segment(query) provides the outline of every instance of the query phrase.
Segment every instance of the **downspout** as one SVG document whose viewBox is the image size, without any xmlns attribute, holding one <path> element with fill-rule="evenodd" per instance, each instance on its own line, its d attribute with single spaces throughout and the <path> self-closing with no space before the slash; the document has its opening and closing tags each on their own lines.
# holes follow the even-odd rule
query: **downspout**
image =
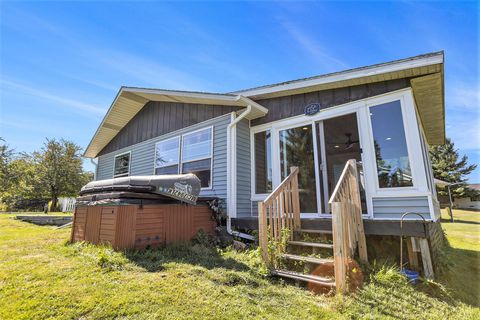
<svg viewBox="0 0 480 320">
<path fill-rule="evenodd" d="M 233 135 L 233 132 L 237 124 L 248 115 L 249 115 L 252 110 L 252 105 L 248 103 L 246 110 L 243 112 L 230 123 L 227 128 L 227 210 L 229 213 L 227 219 L 227 231 L 229 234 L 250 240 L 256 239 L 251 235 L 232 230 L 231 220 L 231 216 L 230 212 L 235 212 L 236 217 L 236 201 L 234 201 L 234 197 L 236 197 L 236 136 Z M 243 97 L 239 96 L 236 99 L 244 101 Z M 235 141 L 232 144 L 232 138 Z"/>
<path fill-rule="evenodd" d="M 93 178 L 94 182 L 97 178 L 97 173 L 98 163 L 93 160 L 95 159 L 91 158 L 90 157 L 90 161 L 94 166 L 94 180 Z"/>
</svg>

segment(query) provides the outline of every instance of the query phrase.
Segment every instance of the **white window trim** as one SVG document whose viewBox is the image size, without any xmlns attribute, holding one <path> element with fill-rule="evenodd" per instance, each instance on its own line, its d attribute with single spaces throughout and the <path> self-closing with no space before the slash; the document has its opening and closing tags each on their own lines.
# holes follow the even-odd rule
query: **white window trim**
<svg viewBox="0 0 480 320">
<path fill-rule="evenodd" d="M 416 161 L 418 160 L 411 155 L 422 154 L 420 138 L 416 120 L 415 109 L 411 102 L 407 97 L 409 93 L 398 95 L 399 94 L 373 99 L 366 104 L 368 116 L 367 122 L 369 128 L 368 132 L 369 136 L 370 152 L 373 157 L 374 172 L 370 172 L 376 176 L 373 180 L 375 193 L 374 196 L 382 194 L 393 194 L 397 196 L 403 196 L 411 191 L 424 192 L 428 191 L 425 174 L 421 174 L 425 172 L 423 165 L 423 156 L 421 161 Z M 409 162 L 412 173 L 413 186 L 409 187 L 380 188 L 377 174 L 378 170 L 375 155 L 373 140 L 373 131 L 369 108 L 375 106 L 395 101 L 400 101 L 406 143 Z"/>
<path fill-rule="evenodd" d="M 155 142 L 154 158 L 153 175 L 156 175 L 156 169 L 159 168 L 173 166 L 173 164 L 168 166 L 156 166 L 157 144 L 165 142 L 171 140 L 175 139 L 179 139 L 179 144 L 178 161 L 177 165 L 178 167 L 177 174 L 181 174 L 183 168 L 183 164 L 207 159 L 211 159 L 210 164 L 210 187 L 202 187 L 201 190 L 213 190 L 213 183 L 214 177 L 213 173 L 214 151 L 214 126 L 208 126 L 202 128 L 191 131 L 172 137 L 162 140 Z M 197 158 L 190 160 L 186 161 L 182 161 L 184 137 L 201 131 L 206 131 L 210 129 L 211 139 L 211 145 L 210 156 L 206 157 Z"/>
<path fill-rule="evenodd" d="M 130 175 L 131 167 L 132 160 L 131 151 L 127 151 L 116 155 L 114 156 L 113 169 L 113 175 L 112 173 L 113 178 L 126 177 Z M 116 158 L 122 156 L 126 155 L 127 153 L 129 156 L 128 172 L 123 174 L 115 175 L 115 170 Z"/>
<path fill-rule="evenodd" d="M 156 162 L 157 158 L 157 145 L 161 143 L 167 142 L 171 140 L 178 140 L 178 157 L 176 165 L 179 166 L 180 166 L 180 162 L 181 144 L 181 136 L 174 136 L 176 137 L 167 138 L 167 139 L 156 142 L 154 148 L 155 148 L 154 153 L 154 168 L 153 173 L 155 176 L 156 172 L 157 167 L 158 168 L 162 168 L 172 166 L 176 164 L 172 164 L 163 166 L 157 166 Z"/>
<path fill-rule="evenodd" d="M 264 201 L 269 194 L 270 193 L 256 193 L 256 174 L 255 166 L 256 162 L 255 157 L 255 134 L 261 132 L 268 131 L 271 129 L 264 129 L 266 130 L 261 130 L 254 132 L 251 129 L 250 140 L 250 146 L 251 150 L 250 155 L 252 167 L 251 174 L 251 201 Z M 271 140 L 270 147 L 270 152 L 272 156 L 273 156 L 273 145 Z M 273 165 L 272 167 L 272 192 L 273 190 Z M 272 132 L 270 131 L 270 139 L 272 139 Z"/>
<path fill-rule="evenodd" d="M 213 151 L 214 141 L 214 135 L 213 126 L 208 126 L 210 127 L 206 127 L 185 133 L 181 135 L 180 156 L 179 173 L 181 173 L 183 169 L 183 164 L 201 160 L 210 159 L 210 186 L 208 187 L 202 187 L 201 190 L 212 190 L 213 188 L 213 157 L 214 149 Z M 183 153 L 184 137 L 195 133 L 203 131 L 208 131 L 206 130 L 210 130 L 211 143 L 210 150 L 210 156 L 208 157 L 202 157 L 185 161 L 182 160 Z"/>
<path fill-rule="evenodd" d="M 327 108 L 312 116 L 300 115 L 286 119 L 282 119 L 252 127 L 250 131 L 251 160 L 254 165 L 254 133 L 270 130 L 272 142 L 271 146 L 273 175 L 280 175 L 276 171 L 275 161 L 279 161 L 275 155 L 275 142 L 278 138 L 278 130 L 310 124 L 314 125 L 316 122 L 356 112 L 360 145 L 362 149 L 362 160 L 364 172 L 367 214 L 363 215 L 363 219 L 374 219 L 373 210 L 373 198 L 388 197 L 431 196 L 427 185 L 423 161 L 412 161 L 410 155 L 421 154 L 421 149 L 415 105 L 411 88 L 402 89 L 336 106 Z M 373 136 L 370 123 L 369 106 L 401 100 L 403 122 L 407 147 L 412 173 L 414 187 L 387 188 L 383 189 L 378 188 L 378 182 L 376 166 L 376 161 L 373 144 Z M 252 164 L 251 177 L 251 201 L 263 201 L 269 194 L 255 194 L 255 168 Z M 315 217 L 330 217 L 330 214 L 316 214 Z M 278 185 L 279 181 L 272 179 L 273 189 Z M 323 193 L 321 201 L 328 201 Z M 431 208 L 431 215 L 433 218 L 433 208 Z M 302 214 L 303 217 L 309 214 Z"/>
</svg>

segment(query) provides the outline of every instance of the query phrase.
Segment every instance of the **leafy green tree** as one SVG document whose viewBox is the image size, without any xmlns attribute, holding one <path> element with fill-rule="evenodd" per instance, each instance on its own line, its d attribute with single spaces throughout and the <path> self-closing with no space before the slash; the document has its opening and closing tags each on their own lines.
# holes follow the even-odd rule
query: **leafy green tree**
<svg viewBox="0 0 480 320">
<path fill-rule="evenodd" d="M 434 146 L 430 147 L 430 155 L 434 176 L 436 178 L 451 183 L 457 183 L 451 187 L 452 195 L 455 198 L 469 196 L 476 191 L 474 191 L 466 187 L 468 179 L 468 175 L 478 166 L 475 164 L 468 164 L 468 156 L 466 155 L 461 156 L 451 140 L 447 137 L 445 145 Z M 447 196 L 448 192 L 446 187 L 438 187 L 439 193 L 441 195 Z"/>
<path fill-rule="evenodd" d="M 13 158 L 14 154 L 14 150 L 11 149 L 6 143 L 4 139 L 0 137 L 0 190 L 4 190 L 9 187 L 10 181 L 9 171 L 8 169 L 9 165 Z"/>
<path fill-rule="evenodd" d="M 32 156 L 36 166 L 37 171 L 36 173 L 37 179 L 35 179 L 37 186 L 41 192 L 47 195 L 52 200 L 51 209 L 56 210 L 59 196 L 75 196 L 83 185 L 87 183 L 91 178 L 91 174 L 84 172 L 82 168 L 81 147 L 70 141 L 63 139 L 58 140 L 54 139 L 47 139 L 40 151 L 33 152 Z"/>
</svg>

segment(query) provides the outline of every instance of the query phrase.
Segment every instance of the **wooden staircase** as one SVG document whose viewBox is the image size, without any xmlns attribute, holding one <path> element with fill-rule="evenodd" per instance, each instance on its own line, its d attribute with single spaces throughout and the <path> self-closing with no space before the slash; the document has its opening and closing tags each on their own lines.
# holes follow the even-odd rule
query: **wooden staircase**
<svg viewBox="0 0 480 320">
<path fill-rule="evenodd" d="M 347 277 L 350 262 L 358 255 L 362 262 L 367 262 L 367 256 L 361 209 L 357 169 L 355 160 L 348 160 L 337 185 L 329 202 L 332 208 L 332 231 L 326 230 L 302 229 L 300 222 L 300 209 L 298 185 L 298 167 L 291 167 L 289 176 L 263 201 L 258 203 L 259 213 L 259 242 L 263 259 L 274 275 L 328 288 L 334 288 L 338 292 L 344 292 L 348 290 Z M 333 268 L 333 272 L 326 272 L 321 270 L 328 270 Z"/>
</svg>

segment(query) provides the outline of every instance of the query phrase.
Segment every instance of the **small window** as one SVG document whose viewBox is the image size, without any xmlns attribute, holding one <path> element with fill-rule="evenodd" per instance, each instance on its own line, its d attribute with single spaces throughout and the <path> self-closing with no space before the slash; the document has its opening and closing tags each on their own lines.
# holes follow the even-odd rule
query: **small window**
<svg viewBox="0 0 480 320">
<path fill-rule="evenodd" d="M 379 186 L 381 188 L 408 187 L 413 186 L 412 175 L 408 153 L 404 128 L 400 100 L 370 107 L 370 114 L 373 136 Z"/>
<path fill-rule="evenodd" d="M 180 137 L 175 138 L 163 141 L 157 143 L 155 149 L 155 174 L 178 174 L 179 170 Z"/>
<path fill-rule="evenodd" d="M 255 194 L 263 194 L 272 192 L 272 169 L 271 146 L 271 134 L 269 130 L 260 132 L 254 134 L 254 148 L 255 170 Z"/>
<path fill-rule="evenodd" d="M 183 135 L 181 158 L 182 158 L 182 173 L 194 173 L 201 181 L 201 188 L 211 188 L 212 184 L 212 176 L 211 172 L 212 160 L 212 129 L 208 128 L 203 130 Z"/>
<path fill-rule="evenodd" d="M 120 177 L 127 176 L 129 175 L 130 163 L 130 152 L 126 153 L 115 156 L 114 165 L 114 177 Z"/>
</svg>

